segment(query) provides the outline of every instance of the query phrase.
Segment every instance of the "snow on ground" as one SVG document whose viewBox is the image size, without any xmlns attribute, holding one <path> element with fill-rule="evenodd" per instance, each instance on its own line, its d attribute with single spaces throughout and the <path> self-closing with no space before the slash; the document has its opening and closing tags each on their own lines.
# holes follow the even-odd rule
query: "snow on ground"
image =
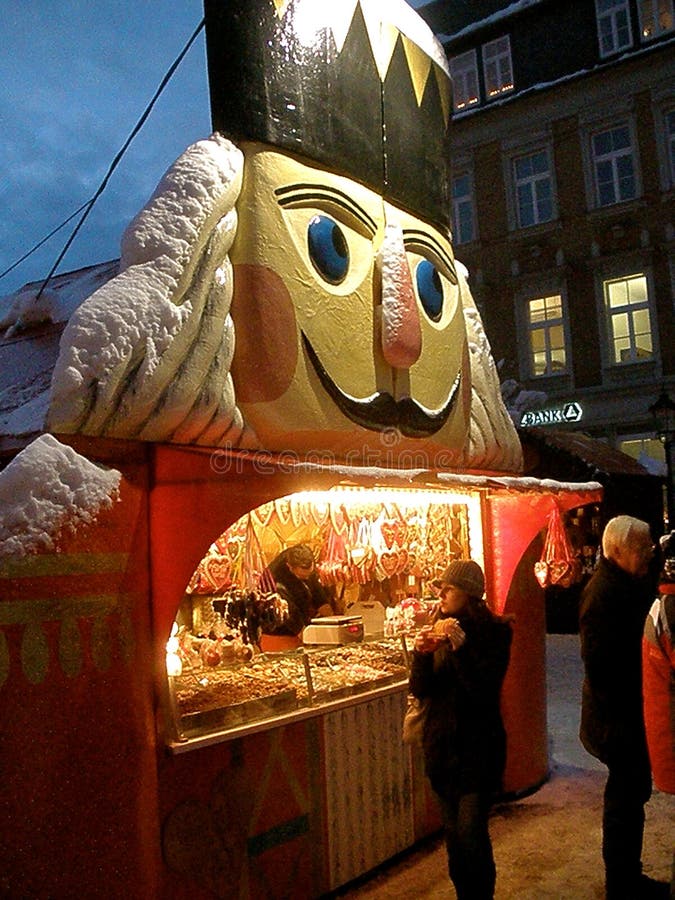
<svg viewBox="0 0 675 900">
<path fill-rule="evenodd" d="M 52 550 L 56 540 L 64 529 L 74 530 L 82 525 L 93 522 L 100 511 L 110 507 L 117 498 L 121 477 L 120 472 L 93 464 L 50 435 L 43 435 L 35 440 L 16 456 L 0 474 L 0 559 L 12 556 L 21 557 L 39 550 Z"/>
</svg>

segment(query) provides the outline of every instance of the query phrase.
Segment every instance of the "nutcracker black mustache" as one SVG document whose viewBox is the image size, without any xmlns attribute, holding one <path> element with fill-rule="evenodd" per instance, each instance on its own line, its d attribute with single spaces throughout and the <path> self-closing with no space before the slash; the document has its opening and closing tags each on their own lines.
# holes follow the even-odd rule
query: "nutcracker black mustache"
<svg viewBox="0 0 675 900">
<path fill-rule="evenodd" d="M 404 436 L 416 438 L 431 436 L 441 429 L 448 419 L 457 399 L 461 382 L 461 373 L 458 373 L 452 386 L 447 400 L 438 411 L 432 412 L 425 409 L 409 396 L 397 401 L 388 392 L 379 392 L 364 400 L 355 399 L 343 393 L 326 371 L 305 334 L 301 332 L 304 346 L 308 356 L 324 388 L 341 411 L 356 424 L 373 431 L 383 431 L 390 428 L 397 428 Z"/>
</svg>

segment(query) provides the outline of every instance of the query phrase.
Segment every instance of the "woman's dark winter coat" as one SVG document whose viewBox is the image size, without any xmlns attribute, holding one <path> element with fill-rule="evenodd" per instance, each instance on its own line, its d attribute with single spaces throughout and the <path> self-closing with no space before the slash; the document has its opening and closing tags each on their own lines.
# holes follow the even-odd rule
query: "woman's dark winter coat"
<svg viewBox="0 0 675 900">
<path fill-rule="evenodd" d="M 457 616 L 466 635 L 466 642 L 455 652 L 445 645 L 433 653 L 413 652 L 409 686 L 411 693 L 420 699 L 429 698 L 429 707 L 424 730 L 423 743 L 426 773 L 435 792 L 445 798 L 473 792 L 491 793 L 500 790 L 506 755 L 506 738 L 500 711 L 500 692 L 509 661 L 512 632 L 510 623 L 492 613 L 485 604 L 471 601 L 463 613 Z"/>
<path fill-rule="evenodd" d="M 635 578 L 606 557 L 602 557 L 582 594 L 579 624 L 581 651 L 586 673 L 582 693 L 581 740 L 587 751 L 605 763 L 613 753 L 627 754 L 644 747 L 645 737 L 642 700 L 641 648 L 644 625 L 653 597 L 652 582 L 648 579 Z"/>
</svg>

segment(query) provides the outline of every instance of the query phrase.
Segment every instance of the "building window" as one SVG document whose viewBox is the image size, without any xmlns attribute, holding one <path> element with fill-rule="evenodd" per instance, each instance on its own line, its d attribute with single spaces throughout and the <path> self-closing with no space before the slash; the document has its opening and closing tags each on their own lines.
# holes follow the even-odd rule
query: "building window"
<svg viewBox="0 0 675 900">
<path fill-rule="evenodd" d="M 550 221 L 553 217 L 553 196 L 552 181 L 550 169 L 549 156 L 546 150 L 541 150 L 536 153 L 520 157 L 513 161 L 514 185 L 516 200 L 518 226 L 522 228 Z"/>
<path fill-rule="evenodd" d="M 562 297 L 558 294 L 529 300 L 527 306 L 530 355 L 530 372 L 533 377 L 561 374 L 567 370 L 565 338 L 565 328 Z"/>
<path fill-rule="evenodd" d="M 627 277 L 605 281 L 603 287 L 607 315 L 610 346 L 610 356 L 612 364 L 631 363 L 653 358 L 653 342 L 647 280 L 644 274 L 639 273 Z"/>
<path fill-rule="evenodd" d="M 633 458 L 645 467 L 652 475 L 665 475 L 665 456 L 663 443 L 657 438 L 651 435 L 633 435 L 619 438 L 617 443 L 619 450 Z"/>
<path fill-rule="evenodd" d="M 666 148 L 668 163 L 668 169 L 670 177 L 670 184 L 675 186 L 675 109 L 666 113 L 665 119 Z"/>
<path fill-rule="evenodd" d="M 485 83 L 485 89 L 488 97 L 493 97 L 514 89 L 511 58 L 510 41 L 507 35 L 485 44 L 482 48 L 483 68 Z"/>
<path fill-rule="evenodd" d="M 673 0 L 640 0 L 639 5 L 641 36 L 644 41 L 652 40 L 672 30 L 674 25 Z"/>
<path fill-rule="evenodd" d="M 628 0 L 596 0 L 596 8 L 601 56 L 606 56 L 620 51 L 632 45 L 632 38 L 630 24 Z"/>
<path fill-rule="evenodd" d="M 452 185 L 453 219 L 454 230 L 453 237 L 457 244 L 467 243 L 475 239 L 473 195 L 471 177 L 466 173 L 453 178 Z"/>
<path fill-rule="evenodd" d="M 480 97 L 479 93 L 477 60 L 475 49 L 453 58 L 450 62 L 450 67 L 453 85 L 453 103 L 455 111 L 460 111 L 479 103 Z"/>
<path fill-rule="evenodd" d="M 621 125 L 592 135 L 591 139 L 596 191 L 596 202 L 601 207 L 633 199 L 637 196 L 634 156 L 629 125 Z"/>
</svg>

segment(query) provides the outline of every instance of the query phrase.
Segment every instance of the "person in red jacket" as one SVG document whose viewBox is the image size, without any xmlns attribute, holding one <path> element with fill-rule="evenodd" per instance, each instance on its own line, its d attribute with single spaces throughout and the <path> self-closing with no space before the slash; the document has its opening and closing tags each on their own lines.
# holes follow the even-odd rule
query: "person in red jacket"
<svg viewBox="0 0 675 900">
<path fill-rule="evenodd" d="M 666 793 L 675 794 L 675 648 L 672 635 L 675 630 L 675 530 L 661 541 L 664 560 L 659 587 L 659 594 L 652 606 L 646 620 L 642 645 L 643 675 L 643 701 L 646 733 L 654 783 L 657 789 Z"/>
</svg>

